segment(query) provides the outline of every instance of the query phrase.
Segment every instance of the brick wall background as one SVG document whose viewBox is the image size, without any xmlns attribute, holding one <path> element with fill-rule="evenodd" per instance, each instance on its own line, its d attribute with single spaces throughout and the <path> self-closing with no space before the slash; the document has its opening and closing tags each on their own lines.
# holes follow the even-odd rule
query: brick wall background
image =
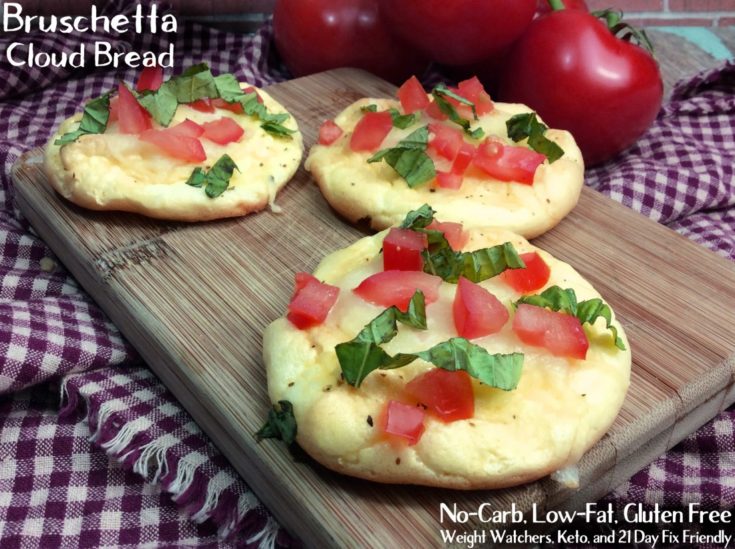
<svg viewBox="0 0 735 549">
<path fill-rule="evenodd" d="M 586 0 L 591 10 L 603 9 L 611 6 L 624 10 L 627 22 L 641 26 L 702 26 L 706 27 L 735 25 L 735 0 Z"/>
</svg>

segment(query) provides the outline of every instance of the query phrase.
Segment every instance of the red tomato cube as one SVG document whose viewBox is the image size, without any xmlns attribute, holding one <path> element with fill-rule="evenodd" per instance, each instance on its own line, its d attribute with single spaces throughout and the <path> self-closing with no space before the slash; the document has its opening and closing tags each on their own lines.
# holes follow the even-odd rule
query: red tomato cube
<svg viewBox="0 0 735 549">
<path fill-rule="evenodd" d="M 202 126 L 204 130 L 202 137 L 221 145 L 225 145 L 229 143 L 238 141 L 243 136 L 244 132 L 243 128 L 236 123 L 232 118 L 227 117 L 223 117 L 215 121 L 204 123 Z"/>
<path fill-rule="evenodd" d="M 117 121 L 119 117 L 119 97 L 115 96 L 110 98 L 110 104 L 108 120 L 108 124 L 110 124 Z"/>
<path fill-rule="evenodd" d="M 426 110 L 427 115 L 432 118 L 436 120 L 443 121 L 448 119 L 448 116 L 441 110 L 436 102 L 432 100 Z"/>
<path fill-rule="evenodd" d="M 327 317 L 331 309 L 337 300 L 339 293 L 339 288 L 319 281 L 309 273 L 296 273 L 295 292 L 288 306 L 287 319 L 300 329 L 307 329 L 322 324 Z"/>
<path fill-rule="evenodd" d="M 464 141 L 462 132 L 459 128 L 455 128 L 447 125 L 435 123 L 429 124 L 429 130 L 433 135 L 429 143 L 429 147 L 433 149 L 440 155 L 450 161 L 453 161 L 457 155 Z"/>
<path fill-rule="evenodd" d="M 136 89 L 139 92 L 148 90 L 155 91 L 159 89 L 163 82 L 163 68 L 159 66 L 152 67 L 144 67 L 142 70 L 137 82 Z"/>
<path fill-rule="evenodd" d="M 470 377 L 465 371 L 449 371 L 439 368 L 432 368 L 409 382 L 406 386 L 406 393 L 426 406 L 443 421 L 448 422 L 474 417 L 474 396 Z"/>
<path fill-rule="evenodd" d="M 120 82 L 118 88 L 117 115 L 120 132 L 124 134 L 138 134 L 151 128 L 151 118 L 148 112 L 140 105 L 135 97 L 123 82 Z"/>
<path fill-rule="evenodd" d="M 343 135 L 343 131 L 333 120 L 326 120 L 320 127 L 318 140 L 319 144 L 328 146 L 334 143 L 337 139 Z"/>
<path fill-rule="evenodd" d="M 398 90 L 397 95 L 401 103 L 404 113 L 412 113 L 419 110 L 422 110 L 429 106 L 430 102 L 426 92 L 416 76 L 411 76 Z"/>
<path fill-rule="evenodd" d="M 406 312 L 410 301 L 417 289 L 421 290 L 424 295 L 426 305 L 433 303 L 438 297 L 438 290 L 442 282 L 440 277 L 428 274 L 421 271 L 410 271 L 388 270 L 371 275 L 352 291 L 366 301 L 384 307 L 397 306 L 401 311 Z"/>
<path fill-rule="evenodd" d="M 483 85 L 476 76 L 458 83 L 459 94 L 466 99 L 474 103 L 477 114 L 480 115 L 486 114 L 490 112 L 494 109 L 494 105 L 490 97 L 485 90 Z"/>
<path fill-rule="evenodd" d="M 463 142 L 458 151 L 451 168 L 451 173 L 458 175 L 463 175 L 471 163 L 476 153 L 476 148 L 469 143 Z"/>
<path fill-rule="evenodd" d="M 215 107 L 212 103 L 212 100 L 208 98 L 204 98 L 193 102 L 188 104 L 188 106 L 200 112 L 211 113 L 215 111 Z"/>
<path fill-rule="evenodd" d="M 215 99 L 211 99 L 211 105 L 215 108 L 219 108 L 227 110 L 237 114 L 243 114 L 244 110 L 241 104 L 236 102 L 229 103 L 220 98 Z"/>
<path fill-rule="evenodd" d="M 350 141 L 350 149 L 357 152 L 364 151 L 371 152 L 377 149 L 391 130 L 392 126 L 392 118 L 389 112 L 385 111 L 383 112 L 366 112 L 361 120 L 357 123 Z"/>
<path fill-rule="evenodd" d="M 505 306 L 491 293 L 483 287 L 460 276 L 453 305 L 453 319 L 459 336 L 469 339 L 479 338 L 498 332 L 508 320 L 509 314 Z"/>
<path fill-rule="evenodd" d="M 589 344 L 587 337 L 578 318 L 568 314 L 553 311 L 540 307 L 521 303 L 517 308 L 513 322 L 513 329 L 521 341 L 532 346 L 544 347 L 556 356 L 580 359 L 585 359 Z"/>
<path fill-rule="evenodd" d="M 424 422 L 425 412 L 421 407 L 408 405 L 391 399 L 386 406 L 382 415 L 382 429 L 384 433 L 404 438 L 407 440 L 409 445 L 413 445 L 417 443 L 424 431 Z"/>
<path fill-rule="evenodd" d="M 383 241 L 383 256 L 384 270 L 415 271 L 421 271 L 423 268 L 423 260 L 421 253 L 428 245 L 426 234 L 413 231 L 409 229 L 391 228 L 388 234 Z"/>
<path fill-rule="evenodd" d="M 550 277 L 550 269 L 537 252 L 523 253 L 519 256 L 527 267 L 520 269 L 508 269 L 501 274 L 502 279 L 509 285 L 518 292 L 523 294 L 533 292 L 545 286 Z"/>
<path fill-rule="evenodd" d="M 437 186 L 441 188 L 451 189 L 455 190 L 460 188 L 462 184 L 463 180 L 463 176 L 457 174 L 446 172 L 441 171 L 437 171 L 436 176 Z"/>
<path fill-rule="evenodd" d="M 189 119 L 187 119 L 182 122 L 165 130 L 169 134 L 173 134 L 181 136 L 197 138 L 201 136 L 204 132 L 204 127 Z"/>
<path fill-rule="evenodd" d="M 161 130 L 147 130 L 140 135 L 141 140 L 152 144 L 159 148 L 169 156 L 175 158 L 192 163 L 199 163 L 205 161 L 207 157 L 202 145 L 198 138 L 178 134 L 167 129 Z"/>
<path fill-rule="evenodd" d="M 451 248 L 457 251 L 462 250 L 469 240 L 469 234 L 463 230 L 463 227 L 461 223 L 451 222 L 439 222 L 435 220 L 427 227 L 427 229 L 439 231 L 443 233 Z"/>
<path fill-rule="evenodd" d="M 514 182 L 532 185 L 534 180 L 534 175 L 539 165 L 547 158 L 543 155 L 523 146 L 509 146 L 496 141 L 487 140 L 479 146 L 473 162 L 476 166 L 498 180 Z"/>
</svg>

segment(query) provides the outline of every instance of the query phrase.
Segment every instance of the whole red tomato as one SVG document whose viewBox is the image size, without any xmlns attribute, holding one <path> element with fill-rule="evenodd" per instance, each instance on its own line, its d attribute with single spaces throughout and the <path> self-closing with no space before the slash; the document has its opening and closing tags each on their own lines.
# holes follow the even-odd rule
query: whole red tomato
<svg viewBox="0 0 735 549">
<path fill-rule="evenodd" d="M 529 24 L 536 10 L 536 0 L 379 0 L 381 15 L 394 33 L 435 61 L 448 65 L 468 65 L 497 54 L 519 37 Z"/>
<path fill-rule="evenodd" d="M 585 11 L 589 11 L 589 9 L 585 1 L 586 0 L 562 0 L 563 5 L 567 9 L 576 9 Z M 549 4 L 548 0 L 538 0 L 538 4 L 537 11 L 538 14 L 544 14 L 553 11 Z"/>
<path fill-rule="evenodd" d="M 663 92 L 662 80 L 657 63 L 644 48 L 614 36 L 605 23 L 588 13 L 576 10 L 559 10 L 540 17 L 533 22 L 511 51 L 501 81 L 499 99 L 525 103 L 538 112 L 548 126 L 570 130 L 581 149 L 587 166 L 603 162 L 629 146 L 648 129 L 660 109 Z"/>
<path fill-rule="evenodd" d="M 276 46 L 287 67 L 297 77 L 334 68 L 351 66 L 367 70 L 397 84 L 401 83 L 413 74 L 421 74 L 428 64 L 428 60 L 392 36 L 380 20 L 377 0 L 277 0 L 274 10 L 274 29 Z"/>
</svg>

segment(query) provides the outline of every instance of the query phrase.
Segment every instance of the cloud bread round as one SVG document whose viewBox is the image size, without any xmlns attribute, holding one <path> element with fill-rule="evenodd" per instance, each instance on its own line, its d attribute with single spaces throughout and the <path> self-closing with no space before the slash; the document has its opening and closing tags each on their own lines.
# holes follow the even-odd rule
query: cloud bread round
<svg viewBox="0 0 735 549">
<path fill-rule="evenodd" d="M 246 132 L 238 142 L 220 145 L 206 139 L 200 139 L 208 158 L 203 164 L 188 163 L 168 156 L 154 145 L 140 140 L 138 136 L 120 134 L 117 122 L 110 123 L 105 133 L 82 136 L 75 142 L 61 147 L 53 143 L 59 136 L 77 129 L 81 117 L 79 113 L 63 122 L 46 147 L 45 164 L 52 185 L 62 196 L 83 207 L 96 210 L 116 210 L 133 212 L 156 218 L 184 221 L 199 221 L 238 216 L 263 209 L 296 172 L 303 153 L 302 135 L 298 130 L 288 139 L 274 137 L 262 129 L 258 120 L 253 117 L 221 109 L 211 113 L 200 112 L 181 103 L 170 126 L 174 126 L 188 118 L 200 124 L 227 116 L 233 118 Z M 202 189 L 185 184 L 195 167 L 202 166 L 208 169 L 224 154 L 228 154 L 240 170 L 233 173 L 228 190 L 216 198 L 209 198 Z M 263 90 L 257 90 L 269 112 L 276 113 L 286 112 L 284 107 Z M 299 130 L 295 119 L 291 116 L 284 124 L 288 129 Z"/>
<path fill-rule="evenodd" d="M 379 230 L 400 223 L 408 212 L 428 203 L 437 213 L 437 217 L 445 221 L 462 222 L 467 227 L 498 227 L 510 230 L 531 239 L 552 228 L 576 206 L 583 183 L 584 166 L 581 153 L 570 132 L 550 128 L 544 135 L 562 147 L 564 155 L 552 164 L 546 162 L 537 169 L 533 185 L 499 181 L 488 176 L 468 173 L 460 189 L 445 189 L 429 183 L 412 189 L 387 163 L 366 163 L 372 153 L 352 152 L 349 145 L 353 130 L 363 114 L 359 108 L 374 103 L 380 111 L 401 106 L 397 101 L 388 99 L 360 99 L 335 117 L 335 122 L 345 133 L 331 146 L 315 145 L 310 151 L 305 166 L 313 175 L 326 199 L 334 209 L 353 222 L 368 218 L 372 227 Z M 480 117 L 473 127 L 482 127 L 486 135 L 499 136 L 511 144 L 507 137 L 506 121 L 515 114 L 533 112 L 528 107 L 518 104 L 496 103 L 494 110 Z M 421 121 L 405 130 L 393 129 L 380 148 L 391 147 L 415 129 L 432 121 L 424 115 Z"/>
<path fill-rule="evenodd" d="M 315 460 L 336 471 L 371 480 L 389 483 L 407 483 L 463 489 L 500 488 L 531 481 L 575 463 L 610 427 L 622 404 L 629 382 L 631 355 L 614 347 L 601 319 L 586 331 L 590 342 L 586 361 L 555 357 L 542 348 L 525 345 L 512 332 L 512 317 L 498 334 L 472 340 L 492 353 L 524 352 L 525 359 L 518 388 L 508 392 L 482 385 L 472 379 L 476 410 L 474 418 L 445 423 L 426 414 L 424 434 L 414 446 L 379 433 L 378 419 L 387 401 L 400 398 L 403 387 L 411 380 L 434 366 L 421 360 L 399 369 L 373 371 L 357 389 L 341 381 L 334 345 L 351 339 L 384 308 L 367 303 L 350 291 L 368 276 L 382 270 L 381 247 L 385 232 L 363 239 L 326 257 L 314 273 L 317 278 L 340 288 L 340 296 L 323 325 L 301 331 L 284 318 L 276 320 L 265 330 L 263 346 L 271 402 L 291 401 L 298 427 L 297 441 Z M 400 325 L 398 335 L 383 347 L 391 354 L 422 350 L 457 335 L 452 318 L 452 305 L 457 285 L 442 282 L 439 300 L 427 306 L 428 330 L 423 331 Z M 574 269 L 512 233 L 490 228 L 473 230 L 466 251 L 511 241 L 520 253 L 536 250 L 552 270 L 548 284 L 574 288 L 580 301 L 600 296 Z M 480 283 L 508 307 L 521 296 L 497 277 Z M 618 321 L 613 321 L 628 349 L 629 345 Z"/>
</svg>

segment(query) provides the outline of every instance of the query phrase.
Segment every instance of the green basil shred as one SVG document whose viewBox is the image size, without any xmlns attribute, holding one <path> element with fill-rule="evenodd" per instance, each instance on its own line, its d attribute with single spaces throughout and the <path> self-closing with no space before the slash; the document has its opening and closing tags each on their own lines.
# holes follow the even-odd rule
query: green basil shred
<svg viewBox="0 0 735 549">
<path fill-rule="evenodd" d="M 612 323 L 612 312 L 609 306 L 599 298 L 595 298 L 578 302 L 574 289 L 568 288 L 564 289 L 558 286 L 552 286 L 544 290 L 541 294 L 524 296 L 519 299 L 514 305 L 516 307 L 520 304 L 527 304 L 550 309 L 554 311 L 566 313 L 578 318 L 582 324 L 594 324 L 598 317 L 602 317 L 606 323 L 606 327 L 610 332 L 615 346 L 621 350 L 626 350 L 625 344 L 620 337 L 616 328 Z"/>
<path fill-rule="evenodd" d="M 564 153 L 563 149 L 557 144 L 549 139 L 544 135 L 548 128 L 547 126 L 539 122 L 535 113 L 524 113 L 515 115 L 506 121 L 506 125 L 509 137 L 515 142 L 517 142 L 527 138 L 529 147 L 535 151 L 545 155 L 551 164 L 552 163 L 562 157 Z"/>
</svg>

